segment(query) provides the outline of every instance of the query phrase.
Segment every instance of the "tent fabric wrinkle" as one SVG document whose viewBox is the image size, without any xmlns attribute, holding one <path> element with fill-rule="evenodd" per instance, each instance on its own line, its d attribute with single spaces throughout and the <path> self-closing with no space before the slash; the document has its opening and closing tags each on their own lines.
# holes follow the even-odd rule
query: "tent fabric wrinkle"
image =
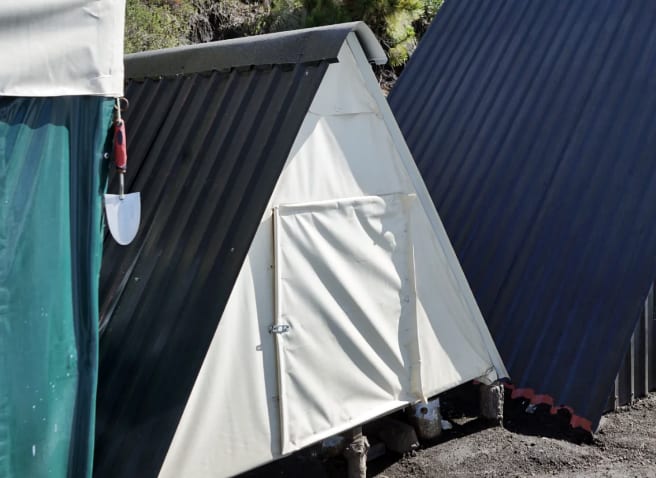
<svg viewBox="0 0 656 478">
<path fill-rule="evenodd" d="M 113 100 L 96 97 L 64 97 L 60 98 L 0 98 L 0 476 L 10 478 L 50 476 L 90 477 L 93 445 L 97 356 L 98 284 L 101 254 L 101 199 L 104 186 L 103 153 L 112 116 Z"/>
</svg>

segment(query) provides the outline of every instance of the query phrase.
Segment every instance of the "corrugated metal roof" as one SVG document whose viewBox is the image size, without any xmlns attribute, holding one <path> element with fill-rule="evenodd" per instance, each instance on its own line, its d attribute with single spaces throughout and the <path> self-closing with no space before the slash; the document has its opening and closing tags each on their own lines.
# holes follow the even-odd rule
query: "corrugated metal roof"
<svg viewBox="0 0 656 478">
<path fill-rule="evenodd" d="M 157 76 L 171 76 L 261 65 L 308 63 L 322 61 L 335 62 L 339 52 L 348 34 L 352 32 L 356 34 L 369 61 L 378 64 L 387 63 L 387 57 L 379 42 L 365 23 L 361 22 L 346 23 L 235 39 L 132 54 L 125 57 L 126 77 L 136 79 Z"/>
<path fill-rule="evenodd" d="M 262 65 L 252 68 L 179 76 L 173 79 L 128 81 L 126 94 L 131 104 L 125 115 L 128 132 L 128 191 L 142 191 L 142 220 L 139 234 L 131 245 L 124 248 L 106 239 L 101 278 L 101 313 L 104 326 L 100 341 L 100 362 L 97 413 L 97 439 L 94 477 L 138 476 L 145 477 L 157 475 L 233 285 L 271 193 L 302 122 L 329 63 L 322 62 Z"/>
<path fill-rule="evenodd" d="M 450 0 L 439 13 L 388 98 L 442 218 L 477 299 L 516 387 L 515 394 L 574 408 L 575 414 L 597 424 L 628 345 L 656 268 L 656 225 L 653 215 L 656 199 L 656 170 L 653 159 L 656 143 L 656 5 L 649 0 L 546 2 L 472 0 L 464 2 Z M 573 425 L 590 425 L 584 420 L 574 420 Z"/>
</svg>

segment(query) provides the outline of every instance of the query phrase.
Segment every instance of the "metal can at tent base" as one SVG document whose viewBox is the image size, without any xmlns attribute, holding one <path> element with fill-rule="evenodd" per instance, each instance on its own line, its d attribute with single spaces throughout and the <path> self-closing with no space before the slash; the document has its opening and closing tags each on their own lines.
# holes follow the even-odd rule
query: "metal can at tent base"
<svg viewBox="0 0 656 478">
<path fill-rule="evenodd" d="M 421 440 L 436 438 L 442 433 L 442 429 L 439 397 L 426 403 L 419 403 L 407 408 L 407 413 L 409 421 L 414 427 L 418 436 Z"/>
</svg>

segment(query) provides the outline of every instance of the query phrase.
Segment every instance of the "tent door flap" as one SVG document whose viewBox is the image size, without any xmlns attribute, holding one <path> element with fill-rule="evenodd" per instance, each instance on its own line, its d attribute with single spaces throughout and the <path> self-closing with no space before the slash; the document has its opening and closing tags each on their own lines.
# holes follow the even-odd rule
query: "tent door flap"
<svg viewBox="0 0 656 478">
<path fill-rule="evenodd" d="M 277 359 L 282 452 L 286 454 L 356 424 L 373 409 L 388 410 L 391 403 L 415 399 L 420 395 L 414 264 L 409 209 L 415 201 L 415 195 L 392 194 L 384 196 L 370 196 L 302 204 L 278 206 L 274 208 L 275 319 L 270 331 L 275 338 Z"/>
</svg>

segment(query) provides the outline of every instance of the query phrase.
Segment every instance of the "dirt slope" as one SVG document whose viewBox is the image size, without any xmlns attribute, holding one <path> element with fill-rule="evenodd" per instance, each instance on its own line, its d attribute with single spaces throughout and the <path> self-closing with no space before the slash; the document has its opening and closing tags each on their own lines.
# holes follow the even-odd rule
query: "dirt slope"
<svg viewBox="0 0 656 478">
<path fill-rule="evenodd" d="M 422 477 L 504 477 L 508 476 L 609 477 L 656 477 L 656 395 L 652 395 L 631 406 L 605 416 L 600 429 L 591 443 L 577 444 L 572 442 L 573 437 L 565 432 L 547 428 L 547 433 L 556 438 L 538 436 L 540 418 L 528 419 L 518 418 L 523 423 L 514 423 L 512 418 L 506 420 L 505 427 L 486 428 L 476 419 L 460 419 L 461 424 L 454 431 L 458 437 L 422 448 L 415 455 L 396 459 L 386 457 L 370 464 L 371 476 L 381 478 Z"/>
<path fill-rule="evenodd" d="M 455 427 L 433 443 L 423 443 L 421 449 L 409 456 L 402 457 L 391 453 L 369 463 L 368 476 L 377 478 L 444 477 L 553 477 L 656 477 L 656 393 L 630 406 L 604 416 L 600 430 L 593 439 L 572 433 L 567 426 L 568 416 L 553 417 L 545 410 L 538 409 L 531 415 L 524 413 L 526 404 L 515 400 L 506 404 L 504 428 L 491 426 L 473 416 L 475 404 L 463 410 L 459 397 L 457 409 L 451 408 L 448 399 L 443 399 L 443 413 Z M 345 463 L 340 459 L 322 460 L 313 450 L 307 450 L 243 475 L 252 478 L 287 477 L 336 478 L 345 476 Z"/>
</svg>

